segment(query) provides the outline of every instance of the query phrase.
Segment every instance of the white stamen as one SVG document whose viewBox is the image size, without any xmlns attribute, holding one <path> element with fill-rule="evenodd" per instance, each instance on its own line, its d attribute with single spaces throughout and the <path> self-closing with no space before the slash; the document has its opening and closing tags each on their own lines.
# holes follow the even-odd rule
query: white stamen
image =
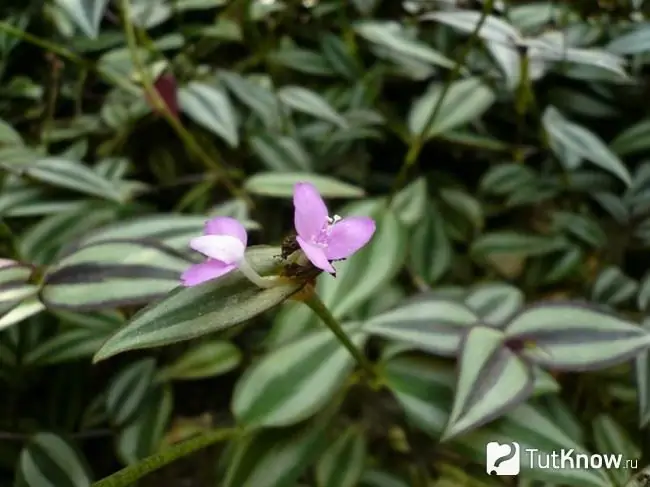
<svg viewBox="0 0 650 487">
<path fill-rule="evenodd" d="M 335 214 L 333 218 L 332 224 L 334 224 L 343 219 L 342 218 L 342 217 L 336 214 Z"/>
</svg>

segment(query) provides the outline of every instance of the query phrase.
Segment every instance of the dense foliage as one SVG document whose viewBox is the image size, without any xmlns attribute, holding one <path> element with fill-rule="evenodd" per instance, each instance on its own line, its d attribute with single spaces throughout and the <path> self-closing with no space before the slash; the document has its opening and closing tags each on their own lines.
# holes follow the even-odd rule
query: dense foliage
<svg viewBox="0 0 650 487">
<path fill-rule="evenodd" d="M 650 324 L 644 316 L 650 305 L 650 119 L 647 98 L 650 28 L 642 0 L 590 2 L 259 0 L 10 0 L 0 10 L 0 485 L 43 487 L 125 486 L 324 487 L 435 487 L 498 485 L 642 486 L 648 483 L 650 403 Z M 370 243 L 347 260 L 335 262 L 336 277 L 291 259 L 294 186 L 303 180 L 314 184 L 333 214 L 371 216 L 378 226 Z M 248 231 L 247 261 L 262 275 L 283 275 L 280 285 L 260 289 L 239 271 L 195 287 L 180 286 L 180 273 L 203 258 L 187 245 L 203 232 L 205 220 L 218 215 L 237 218 Z M 519 477 L 486 475 L 486 443 L 518 441 L 522 453 Z M 621 454 L 622 464 L 544 467 L 547 455 L 573 449 L 573 454 Z"/>
</svg>

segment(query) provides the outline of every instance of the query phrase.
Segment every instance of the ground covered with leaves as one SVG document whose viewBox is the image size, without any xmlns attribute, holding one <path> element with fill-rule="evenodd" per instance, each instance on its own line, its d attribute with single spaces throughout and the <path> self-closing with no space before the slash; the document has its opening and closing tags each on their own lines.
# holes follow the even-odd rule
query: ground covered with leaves
<svg viewBox="0 0 650 487">
<path fill-rule="evenodd" d="M 393 487 L 512 486 L 641 487 L 648 484 L 650 401 L 650 324 L 644 315 L 650 304 L 650 121 L 648 99 L 650 25 L 643 0 L 590 2 L 313 0 L 10 0 L 0 6 L 0 485 L 27 487 L 151 486 L 226 487 Z M 229 272 L 200 284 L 188 283 L 188 269 L 204 261 L 206 221 L 224 221 L 241 223 L 238 258 L 219 253 Z M 341 235 L 347 217 L 366 226 L 353 250 Z M 332 218 L 310 227 L 310 218 L 325 219 L 316 194 L 321 196 Z M 310 198 L 296 196 L 308 186 Z"/>
</svg>

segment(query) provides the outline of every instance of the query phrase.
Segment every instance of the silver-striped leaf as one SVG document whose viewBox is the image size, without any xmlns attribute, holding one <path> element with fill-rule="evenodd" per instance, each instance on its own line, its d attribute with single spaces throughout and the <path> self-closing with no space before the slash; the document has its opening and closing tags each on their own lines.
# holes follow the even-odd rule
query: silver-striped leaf
<svg viewBox="0 0 650 487">
<path fill-rule="evenodd" d="M 12 261 L 0 262 L 0 316 L 12 309 L 22 301 L 34 296 L 38 291 L 38 286 L 34 285 L 29 282 L 33 269 L 31 266 Z"/>
<path fill-rule="evenodd" d="M 637 355 L 635 359 L 635 376 L 636 380 L 637 396 L 639 415 L 639 427 L 645 427 L 650 421 L 650 353 L 647 349 Z M 650 333 L 650 319 L 646 318 L 643 323 L 643 328 Z"/>
<path fill-rule="evenodd" d="M 261 289 L 247 279 L 238 271 L 233 271 L 227 275 L 200 285 L 188 288 L 178 288 L 163 299 L 146 307 L 133 316 L 129 323 L 107 341 L 94 357 L 96 362 L 126 351 L 157 347 L 191 339 L 231 327 L 254 317 L 278 305 L 303 287 L 303 282 L 289 280 L 271 288 Z M 281 250 L 276 247 L 257 246 L 248 248 L 246 255 L 248 262 L 260 275 L 268 275 L 277 271 L 282 264 L 280 257 Z"/>
<path fill-rule="evenodd" d="M 373 335 L 410 344 L 415 348 L 437 355 L 452 357 L 457 354 L 462 338 L 471 328 L 479 322 L 479 317 L 465 305 L 452 300 L 423 297 L 410 303 L 376 316 L 365 323 L 364 330 Z"/>
<path fill-rule="evenodd" d="M 127 425 L 138 413 L 153 387 L 156 368 L 156 359 L 148 358 L 130 364 L 118 372 L 111 381 L 106 392 L 106 410 L 112 423 L 117 426 Z"/>
<path fill-rule="evenodd" d="M 235 442 L 224 481 L 220 484 L 224 487 L 294 487 L 299 477 L 320 454 L 326 446 L 326 440 L 325 429 L 329 422 L 329 415 L 324 418 L 318 417 L 301 425 L 287 428 L 264 429 L 241 438 Z"/>
<path fill-rule="evenodd" d="M 63 258 L 46 273 L 41 298 L 48 308 L 58 308 L 79 311 L 95 310 L 106 308 L 147 303 L 169 292 L 180 284 L 180 275 L 192 262 L 175 251 L 156 243 L 134 240 L 116 240 L 95 243 L 82 248 Z"/>
<path fill-rule="evenodd" d="M 268 354 L 242 376 L 234 391 L 231 408 L 238 421 L 249 426 L 275 427 L 292 425 L 313 415 L 327 404 L 343 384 L 354 366 L 355 362 L 347 349 L 343 347 L 337 338 L 328 329 L 314 332 L 277 349 Z M 360 331 L 357 325 L 344 327 L 350 339 L 358 348 L 362 348 L 367 338 L 366 334 Z"/>
<path fill-rule="evenodd" d="M 614 455 L 621 455 L 622 465 L 607 470 L 617 485 L 624 485 L 629 477 L 630 465 L 626 465 L 627 460 L 637 463 L 642 453 L 639 447 L 635 444 L 621 425 L 614 420 L 611 416 L 604 414 L 599 414 L 593 421 L 593 433 L 595 446 L 600 453 Z M 639 466 L 635 464 L 631 466 L 635 469 Z"/>
<path fill-rule="evenodd" d="M 91 487 L 91 476 L 83 458 L 71 445 L 60 437 L 51 433 L 42 432 L 32 437 L 20 454 L 16 484 L 20 487 Z"/>
<path fill-rule="evenodd" d="M 459 371 L 454 394 L 454 401 L 448 422 L 442 437 L 443 441 L 476 428 L 489 422 L 502 415 L 530 397 L 533 391 L 534 378 L 531 366 L 505 346 L 503 332 L 486 327 L 474 327 L 463 339 L 459 361 Z"/>
<path fill-rule="evenodd" d="M 561 370 L 581 371 L 606 368 L 630 359 L 650 346 L 650 333 L 638 326 L 617 316 L 605 313 L 580 303 L 552 303 L 530 306 L 512 319 L 505 329 L 508 340 L 532 345 L 524 348 L 521 353 L 529 359 L 545 367 Z"/>
<path fill-rule="evenodd" d="M 242 359 L 242 354 L 238 347 L 228 341 L 214 340 L 199 344 L 188 350 L 172 363 L 161 369 L 158 374 L 158 378 L 162 380 L 193 380 L 216 376 L 230 371 L 239 365 Z"/>
<path fill-rule="evenodd" d="M 325 451 L 318 461 L 315 467 L 315 475 L 318 487 L 357 487 L 365 466 L 366 458 L 366 439 L 362 430 L 357 426 L 353 425 L 343 432 Z"/>
</svg>

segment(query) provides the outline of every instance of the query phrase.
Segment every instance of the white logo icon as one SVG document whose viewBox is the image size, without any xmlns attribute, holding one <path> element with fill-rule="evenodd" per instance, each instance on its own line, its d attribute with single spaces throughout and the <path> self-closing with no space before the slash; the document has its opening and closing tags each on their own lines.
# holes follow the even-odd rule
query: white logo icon
<svg viewBox="0 0 650 487">
<path fill-rule="evenodd" d="M 497 442 L 489 442 L 486 446 L 486 459 L 487 457 L 486 471 L 489 475 L 508 476 L 514 476 L 520 474 L 520 445 L 515 442 L 501 444 Z"/>
</svg>

